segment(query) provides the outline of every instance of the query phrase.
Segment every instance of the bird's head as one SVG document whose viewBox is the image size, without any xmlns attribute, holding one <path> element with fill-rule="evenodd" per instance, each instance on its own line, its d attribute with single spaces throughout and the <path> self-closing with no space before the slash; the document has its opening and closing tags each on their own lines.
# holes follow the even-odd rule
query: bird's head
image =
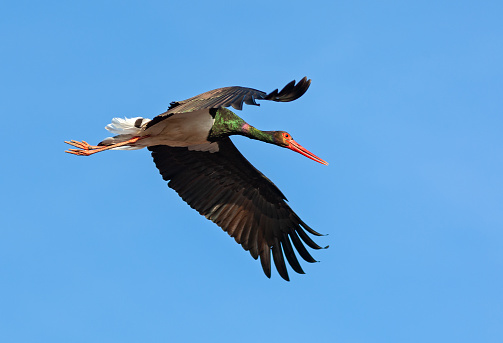
<svg viewBox="0 0 503 343">
<path fill-rule="evenodd" d="M 288 148 L 305 156 L 315 161 L 328 166 L 328 163 L 322 159 L 318 157 L 303 147 L 294 140 L 293 139 L 290 134 L 284 131 L 274 131 L 274 142 L 275 144 L 283 147 Z"/>
</svg>

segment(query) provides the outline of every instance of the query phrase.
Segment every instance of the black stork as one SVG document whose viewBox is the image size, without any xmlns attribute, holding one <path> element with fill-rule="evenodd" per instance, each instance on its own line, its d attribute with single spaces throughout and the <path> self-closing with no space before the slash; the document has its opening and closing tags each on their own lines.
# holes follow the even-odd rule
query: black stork
<svg viewBox="0 0 503 343">
<path fill-rule="evenodd" d="M 287 84 L 281 91 L 275 90 L 269 94 L 255 89 L 235 86 L 216 89 L 185 100 L 171 103 L 167 111 L 150 120 L 140 117 L 128 119 L 114 118 L 106 128 L 117 136 L 107 138 L 95 146 L 73 140 L 64 142 L 76 147 L 65 151 L 74 155 L 86 156 L 109 149 L 124 150 L 140 149 L 146 147 L 151 151 L 154 162 L 170 188 L 174 189 L 188 205 L 219 226 L 256 259 L 260 256 L 261 265 L 267 277 L 271 277 L 271 251 L 276 268 L 283 279 L 289 281 L 284 255 L 295 272 L 304 274 L 294 252 L 293 246 L 306 262 L 316 262 L 302 242 L 314 249 L 322 249 L 305 232 L 318 236 L 322 236 L 303 222 L 289 207 L 282 192 L 244 157 L 234 145 L 228 136 L 241 135 L 290 149 L 322 164 L 327 163 L 298 144 L 286 131 L 260 131 L 226 108 L 230 106 L 241 111 L 243 103 L 259 106 L 254 100 L 269 100 L 279 102 L 290 102 L 302 96 L 312 83 L 305 77 L 296 84 L 295 80 Z"/>
</svg>

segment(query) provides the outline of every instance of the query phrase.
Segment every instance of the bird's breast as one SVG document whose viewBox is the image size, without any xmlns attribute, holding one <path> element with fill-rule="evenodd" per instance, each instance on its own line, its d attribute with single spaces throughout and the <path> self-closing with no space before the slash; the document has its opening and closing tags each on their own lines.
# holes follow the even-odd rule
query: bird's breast
<svg viewBox="0 0 503 343">
<path fill-rule="evenodd" d="M 145 130 L 142 134 L 151 136 L 143 140 L 147 146 L 164 145 L 180 147 L 184 147 L 208 143 L 208 135 L 214 123 L 214 119 L 211 115 L 208 109 L 201 110 L 187 113 L 178 113 L 174 114 Z"/>
</svg>

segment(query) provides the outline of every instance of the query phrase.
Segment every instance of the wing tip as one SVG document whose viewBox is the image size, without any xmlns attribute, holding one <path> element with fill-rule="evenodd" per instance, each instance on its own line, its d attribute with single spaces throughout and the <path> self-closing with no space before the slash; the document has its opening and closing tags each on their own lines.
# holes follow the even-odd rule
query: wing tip
<svg viewBox="0 0 503 343">
<path fill-rule="evenodd" d="M 296 85 L 294 80 L 289 83 L 280 91 L 276 89 L 265 96 L 264 99 L 279 102 L 290 102 L 295 100 L 299 98 L 306 93 L 311 83 L 311 79 L 307 79 L 307 76 L 304 76 Z"/>
</svg>

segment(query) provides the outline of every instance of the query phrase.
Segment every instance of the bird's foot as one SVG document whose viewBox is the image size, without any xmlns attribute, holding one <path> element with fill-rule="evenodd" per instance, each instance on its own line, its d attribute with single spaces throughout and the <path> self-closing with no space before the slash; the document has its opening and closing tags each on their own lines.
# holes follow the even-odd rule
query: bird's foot
<svg viewBox="0 0 503 343">
<path fill-rule="evenodd" d="M 89 144 L 85 141 L 80 142 L 73 140 L 69 141 L 65 141 L 65 144 L 66 143 L 73 146 L 77 148 L 78 149 L 69 149 L 64 152 L 66 152 L 72 154 L 74 154 L 80 156 L 88 156 L 97 152 L 103 151 L 107 147 L 99 146 L 93 146 Z"/>
</svg>

